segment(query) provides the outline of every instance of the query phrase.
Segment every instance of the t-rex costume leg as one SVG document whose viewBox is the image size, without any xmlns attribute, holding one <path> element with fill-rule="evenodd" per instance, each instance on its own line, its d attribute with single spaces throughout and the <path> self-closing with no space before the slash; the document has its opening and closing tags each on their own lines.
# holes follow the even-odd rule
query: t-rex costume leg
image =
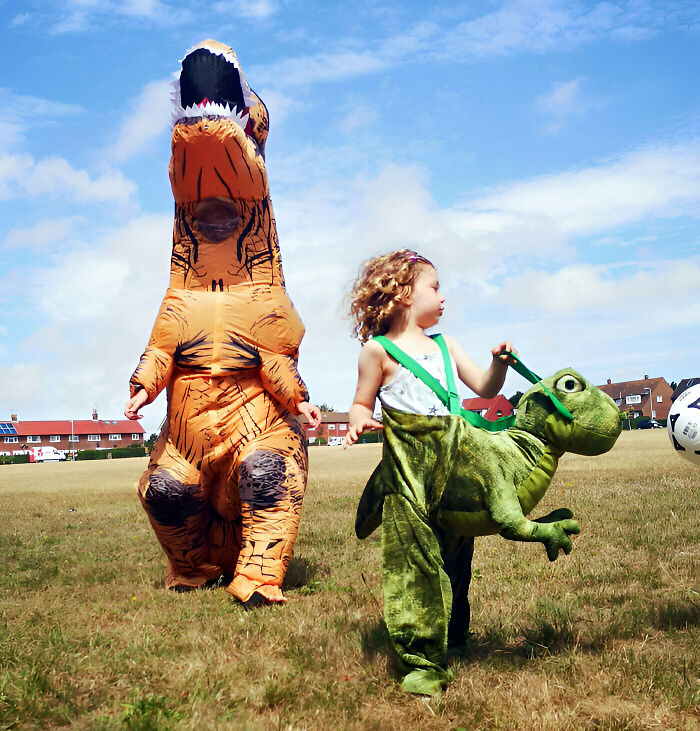
<svg viewBox="0 0 700 731">
<path fill-rule="evenodd" d="M 198 587 L 227 573 L 234 576 L 227 590 L 243 603 L 252 600 L 285 601 L 280 588 L 296 537 L 307 473 L 307 451 L 301 428 L 293 416 L 309 395 L 297 369 L 298 348 L 305 330 L 286 292 L 263 155 L 269 120 L 264 104 L 250 88 L 231 48 L 214 41 L 204 41 L 185 56 L 175 89 L 170 177 L 176 204 L 170 281 L 147 347 L 130 381 L 132 394 L 145 388 L 150 403 L 165 386 L 168 392 L 168 417 L 137 490 L 168 561 L 166 588 Z"/>
</svg>

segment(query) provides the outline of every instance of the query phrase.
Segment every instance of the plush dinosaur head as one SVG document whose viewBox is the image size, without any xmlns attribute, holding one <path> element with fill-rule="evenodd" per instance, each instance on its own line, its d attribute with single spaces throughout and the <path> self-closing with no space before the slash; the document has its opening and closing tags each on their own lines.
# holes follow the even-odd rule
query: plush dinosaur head
<svg viewBox="0 0 700 731">
<path fill-rule="evenodd" d="M 250 88 L 236 55 L 230 47 L 213 40 L 205 40 L 186 53 L 174 83 L 172 147 L 170 178 L 176 205 L 171 274 L 171 287 L 224 291 L 243 282 L 283 283 L 275 223 L 270 202 L 264 152 L 269 126 L 268 112 L 263 102 Z"/>
<path fill-rule="evenodd" d="M 618 407 L 611 398 L 571 368 L 566 368 L 541 381 L 562 403 L 570 412 L 574 418 L 570 421 L 558 412 L 540 384 L 533 386 L 520 400 L 514 426 L 533 434 L 561 450 L 586 455 L 597 455 L 611 450 L 621 430 Z"/>
</svg>

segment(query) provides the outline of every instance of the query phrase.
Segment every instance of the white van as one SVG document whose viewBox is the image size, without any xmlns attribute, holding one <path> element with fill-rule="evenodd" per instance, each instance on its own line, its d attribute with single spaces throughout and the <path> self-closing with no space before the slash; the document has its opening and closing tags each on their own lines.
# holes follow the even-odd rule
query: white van
<svg viewBox="0 0 700 731">
<path fill-rule="evenodd" d="M 337 436 L 333 436 L 328 438 L 327 446 L 339 446 L 343 445 L 344 437 Z"/>
<path fill-rule="evenodd" d="M 29 462 L 43 462 L 62 461 L 66 460 L 66 456 L 64 452 L 56 449 L 55 447 L 49 446 L 47 447 L 36 447 L 31 449 L 29 453 L 30 458 Z"/>
</svg>

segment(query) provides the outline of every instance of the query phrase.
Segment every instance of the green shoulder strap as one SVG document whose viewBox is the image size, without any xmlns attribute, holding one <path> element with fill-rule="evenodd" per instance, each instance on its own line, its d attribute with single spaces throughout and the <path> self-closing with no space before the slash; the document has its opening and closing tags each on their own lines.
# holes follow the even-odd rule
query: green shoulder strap
<svg viewBox="0 0 700 731">
<path fill-rule="evenodd" d="M 410 371 L 430 388 L 450 411 L 451 415 L 460 415 L 470 424 L 488 431 L 497 432 L 511 427 L 515 421 L 515 415 L 500 418 L 494 421 L 489 421 L 477 413 L 462 409 L 456 389 L 451 361 L 447 347 L 441 334 L 430 336 L 436 341 L 442 354 L 448 389 L 444 388 L 440 382 L 410 356 L 397 346 L 385 336 L 376 336 L 372 338 L 381 344 L 390 356 Z M 527 368 L 516 354 L 508 353 L 516 362 L 510 366 L 532 384 L 539 384 L 550 399 L 557 411 L 569 421 L 573 421 L 573 416 L 559 400 L 544 385 L 539 377 Z M 506 354 L 505 350 L 499 354 Z"/>
<path fill-rule="evenodd" d="M 539 384 L 550 399 L 557 411 L 569 421 L 573 421 L 574 417 L 555 395 L 549 391 L 538 376 L 527 368 L 515 353 L 508 353 L 505 350 L 498 354 L 501 355 L 506 354 L 511 356 L 516 362 L 510 366 L 532 384 Z"/>
<path fill-rule="evenodd" d="M 503 430 L 513 425 L 515 419 L 514 415 L 503 417 L 495 421 L 489 421 L 477 413 L 462 409 L 455 387 L 452 365 L 446 345 L 441 335 L 432 336 L 440 348 L 443 358 L 449 391 L 444 388 L 440 382 L 410 356 L 384 336 L 376 336 L 372 339 L 377 341 L 383 346 L 387 353 L 421 380 L 433 391 L 453 415 L 460 415 L 470 424 L 488 431 L 495 432 Z"/>
</svg>

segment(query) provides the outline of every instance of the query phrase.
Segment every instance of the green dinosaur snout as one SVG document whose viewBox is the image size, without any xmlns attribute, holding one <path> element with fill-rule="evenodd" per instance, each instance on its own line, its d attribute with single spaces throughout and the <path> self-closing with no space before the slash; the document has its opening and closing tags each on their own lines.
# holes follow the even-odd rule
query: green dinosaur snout
<svg viewBox="0 0 700 731">
<path fill-rule="evenodd" d="M 544 439 L 561 450 L 586 455 L 599 455 L 612 449 L 621 431 L 618 408 L 612 399 L 572 368 L 564 368 L 541 382 L 551 391 L 574 416 L 573 422 L 564 419 L 554 408 L 540 384 L 532 387 L 520 400 L 515 425 Z"/>
</svg>

